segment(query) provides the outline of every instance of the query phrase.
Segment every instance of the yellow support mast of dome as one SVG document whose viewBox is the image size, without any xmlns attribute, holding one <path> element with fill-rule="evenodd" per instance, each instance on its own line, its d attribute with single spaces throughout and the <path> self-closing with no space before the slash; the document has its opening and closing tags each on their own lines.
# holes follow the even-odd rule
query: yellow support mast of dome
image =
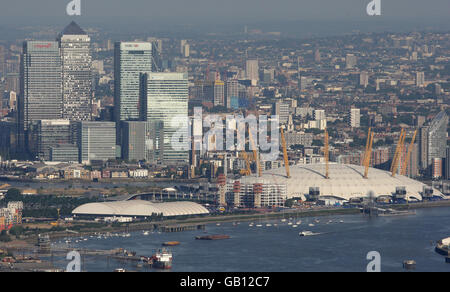
<svg viewBox="0 0 450 292">
<path fill-rule="evenodd" d="M 326 168 L 325 178 L 327 179 L 331 178 L 329 176 L 329 137 L 327 129 L 325 129 L 325 145 L 324 154 L 325 158 Z"/>
<path fill-rule="evenodd" d="M 411 155 L 412 150 L 414 146 L 415 141 L 418 130 L 416 129 L 415 131 L 409 147 L 406 157 L 403 162 L 403 165 L 401 171 L 401 175 L 406 175 L 407 169 Z"/>
</svg>

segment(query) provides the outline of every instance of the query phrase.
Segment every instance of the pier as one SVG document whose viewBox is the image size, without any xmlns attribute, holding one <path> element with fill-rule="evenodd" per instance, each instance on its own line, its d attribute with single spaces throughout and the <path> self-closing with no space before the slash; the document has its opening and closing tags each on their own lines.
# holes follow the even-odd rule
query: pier
<svg viewBox="0 0 450 292">
<path fill-rule="evenodd" d="M 164 232 L 177 232 L 190 231 L 201 230 L 205 230 L 206 226 L 205 224 L 182 224 L 178 225 L 167 225 L 159 226 L 158 229 L 159 231 Z"/>
</svg>

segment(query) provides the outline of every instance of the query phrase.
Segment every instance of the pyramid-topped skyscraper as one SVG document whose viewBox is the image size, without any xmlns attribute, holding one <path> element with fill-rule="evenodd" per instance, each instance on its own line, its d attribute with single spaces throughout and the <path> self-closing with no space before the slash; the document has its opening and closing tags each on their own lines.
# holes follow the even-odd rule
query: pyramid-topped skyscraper
<svg viewBox="0 0 450 292">
<path fill-rule="evenodd" d="M 59 46 L 61 51 L 62 67 L 63 91 L 63 118 L 73 121 L 87 121 L 91 120 L 92 84 L 92 59 L 90 38 L 80 26 L 72 21 L 61 33 L 58 38 Z"/>
<path fill-rule="evenodd" d="M 72 21 L 69 25 L 65 27 L 66 28 L 62 31 L 61 35 L 86 35 L 86 33 L 76 22 Z"/>
</svg>

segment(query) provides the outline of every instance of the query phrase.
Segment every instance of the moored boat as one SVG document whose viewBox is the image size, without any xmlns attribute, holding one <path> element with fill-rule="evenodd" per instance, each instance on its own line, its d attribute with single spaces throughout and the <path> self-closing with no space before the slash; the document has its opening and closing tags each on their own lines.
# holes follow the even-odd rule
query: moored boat
<svg viewBox="0 0 450 292">
<path fill-rule="evenodd" d="M 196 236 L 196 238 L 194 239 L 201 240 L 217 240 L 224 239 L 228 239 L 231 237 L 228 235 L 208 235 L 204 236 Z"/>
</svg>

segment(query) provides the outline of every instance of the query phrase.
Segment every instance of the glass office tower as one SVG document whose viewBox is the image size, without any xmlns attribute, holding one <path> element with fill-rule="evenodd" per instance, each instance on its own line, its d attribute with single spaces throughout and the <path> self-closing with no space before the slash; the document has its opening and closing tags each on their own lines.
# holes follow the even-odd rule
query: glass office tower
<svg viewBox="0 0 450 292">
<path fill-rule="evenodd" d="M 19 119 L 20 129 L 27 130 L 32 121 L 51 119 L 60 119 L 62 116 L 62 84 L 61 59 L 59 47 L 57 42 L 26 41 L 23 46 L 23 50 L 21 70 L 21 93 L 19 97 Z"/>
<path fill-rule="evenodd" d="M 157 160 L 166 165 L 183 164 L 188 163 L 189 159 L 189 154 L 188 150 L 189 142 L 187 138 L 188 130 L 188 125 L 187 121 L 188 117 L 188 78 L 187 73 L 149 73 L 141 75 L 141 99 L 144 107 L 141 113 L 143 119 L 149 122 L 154 127 L 153 131 L 157 133 L 163 130 L 163 141 L 156 142 L 152 143 L 160 149 L 154 149 L 154 152 L 161 153 L 160 157 L 156 157 Z M 174 134 L 185 138 L 178 142 L 179 149 L 173 147 L 173 140 Z M 156 138 L 160 135 L 155 135 Z M 183 148 L 186 150 L 179 150 Z"/>
</svg>

